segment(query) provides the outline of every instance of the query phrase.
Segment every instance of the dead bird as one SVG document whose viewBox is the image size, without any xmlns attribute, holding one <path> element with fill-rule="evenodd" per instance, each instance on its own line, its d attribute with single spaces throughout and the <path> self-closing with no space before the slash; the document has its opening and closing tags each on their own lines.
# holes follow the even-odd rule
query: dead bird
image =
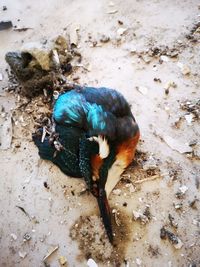
<svg viewBox="0 0 200 267">
<path fill-rule="evenodd" d="M 48 137 L 41 141 L 41 133 L 32 137 L 39 150 L 39 154 L 42 158 L 50 160 L 57 165 L 65 174 L 76 177 L 83 177 L 90 192 L 96 197 L 105 228 L 111 244 L 113 240 L 110 209 L 107 198 L 120 179 L 120 176 L 126 168 L 133 160 L 137 143 L 139 139 L 139 128 L 132 113 L 129 105 L 124 96 L 115 90 L 106 88 L 81 87 L 77 86 L 76 88 L 68 92 L 61 94 L 55 103 L 53 111 L 53 117 L 56 126 L 55 130 L 58 135 L 58 139 L 51 142 Z M 60 144 L 59 149 L 56 148 L 56 144 Z"/>
</svg>

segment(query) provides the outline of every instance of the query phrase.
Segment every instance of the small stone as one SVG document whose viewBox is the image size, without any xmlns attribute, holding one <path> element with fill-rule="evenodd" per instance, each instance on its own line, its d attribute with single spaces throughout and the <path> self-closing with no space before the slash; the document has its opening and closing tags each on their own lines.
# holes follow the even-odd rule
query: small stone
<svg viewBox="0 0 200 267">
<path fill-rule="evenodd" d="M 179 186 L 178 192 L 180 192 L 183 196 L 185 194 L 188 189 L 188 187 L 184 185 L 180 187 Z"/>
<path fill-rule="evenodd" d="M 160 78 L 156 78 L 155 76 L 154 81 L 157 82 L 161 83 L 161 79 Z"/>
<path fill-rule="evenodd" d="M 160 237 L 161 239 L 165 239 L 169 238 L 168 239 L 171 243 L 176 249 L 181 249 L 183 245 L 182 241 L 173 233 L 165 229 L 165 227 L 162 227 L 160 230 Z"/>
<path fill-rule="evenodd" d="M 137 211 L 133 211 L 133 218 L 136 222 L 138 220 L 143 224 L 145 224 L 149 222 L 149 221 L 148 217 L 143 214 L 142 213 Z"/>
<path fill-rule="evenodd" d="M 148 160 L 146 161 L 144 161 L 143 166 L 142 165 L 143 170 L 147 171 L 150 170 L 155 170 L 157 167 L 157 162 L 155 158 L 151 156 L 150 156 Z"/>
<path fill-rule="evenodd" d="M 17 235 L 13 233 L 10 234 L 10 235 L 13 240 L 17 240 Z"/>
<path fill-rule="evenodd" d="M 60 256 L 59 259 L 59 264 L 62 266 L 66 264 L 67 263 L 67 259 L 63 256 Z"/>
<path fill-rule="evenodd" d="M 100 40 L 102 43 L 106 43 L 110 41 L 110 37 L 103 34 L 100 39 Z"/>
<path fill-rule="evenodd" d="M 129 188 L 130 193 L 134 193 L 136 190 L 136 189 L 132 183 L 129 183 L 125 185 L 127 186 L 125 187 Z"/>
<path fill-rule="evenodd" d="M 164 62 L 168 62 L 169 61 L 169 57 L 164 55 L 160 56 L 160 59 Z"/>
<path fill-rule="evenodd" d="M 168 95 L 169 93 L 169 89 L 165 89 L 165 94 Z"/>
<path fill-rule="evenodd" d="M 196 198 L 193 199 L 193 200 L 189 202 L 189 206 L 194 209 L 197 209 L 196 203 L 198 202 L 196 201 L 200 201 Z"/>
<path fill-rule="evenodd" d="M 108 11 L 107 14 L 115 14 L 119 11 L 116 9 L 115 9 Z"/>
<path fill-rule="evenodd" d="M 113 192 L 113 194 L 120 196 L 121 194 L 121 190 L 119 189 L 114 189 Z"/>
<path fill-rule="evenodd" d="M 175 209 L 177 210 L 182 209 L 183 205 L 182 203 L 175 203 L 173 204 Z"/>
<path fill-rule="evenodd" d="M 141 259 L 137 258 L 136 259 L 136 263 L 139 267 L 142 263 Z"/>
<path fill-rule="evenodd" d="M 187 114 L 184 116 L 186 120 L 188 125 L 191 125 L 194 118 L 194 116 L 191 112 L 190 114 Z"/>
<path fill-rule="evenodd" d="M 168 81 L 164 86 L 164 89 L 169 89 L 171 87 L 176 88 L 177 87 L 176 83 L 172 81 Z"/>
<path fill-rule="evenodd" d="M 23 237 L 23 241 L 26 242 L 31 240 L 31 236 L 27 233 L 25 233 Z"/>
<path fill-rule="evenodd" d="M 117 30 L 117 34 L 121 36 L 127 31 L 127 28 L 120 28 Z"/>
<path fill-rule="evenodd" d="M 3 76 L 1 72 L 0 74 L 0 81 L 4 80 L 3 79 Z"/>
<path fill-rule="evenodd" d="M 183 75 L 189 75 L 191 71 L 189 67 L 188 66 L 183 64 L 183 63 L 178 62 L 177 65 L 180 69 Z"/>
<path fill-rule="evenodd" d="M 183 245 L 183 243 L 177 236 L 177 243 L 175 244 L 173 244 L 176 249 L 181 249 Z"/>
<path fill-rule="evenodd" d="M 154 65 L 153 68 L 154 71 L 158 71 L 158 69 L 156 65 Z"/>
<path fill-rule="evenodd" d="M 22 257 L 24 259 L 27 255 L 28 254 L 24 251 L 20 251 L 18 252 L 21 259 Z"/>
<path fill-rule="evenodd" d="M 98 267 L 98 266 L 94 260 L 90 258 L 91 259 L 88 259 L 87 263 L 88 267 Z"/>
<path fill-rule="evenodd" d="M 151 61 L 151 57 L 147 55 L 142 55 L 142 58 L 145 63 L 149 64 Z"/>
</svg>

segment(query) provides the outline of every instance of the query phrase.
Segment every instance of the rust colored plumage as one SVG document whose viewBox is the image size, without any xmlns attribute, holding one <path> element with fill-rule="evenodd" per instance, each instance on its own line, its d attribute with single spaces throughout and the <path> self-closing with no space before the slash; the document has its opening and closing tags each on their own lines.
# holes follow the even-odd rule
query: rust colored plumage
<svg viewBox="0 0 200 267">
<path fill-rule="evenodd" d="M 139 130 L 134 136 L 127 140 L 126 140 L 118 145 L 117 148 L 117 154 L 116 159 L 124 163 L 125 168 L 131 163 L 134 157 L 137 144 L 139 140 L 140 135 Z"/>
</svg>

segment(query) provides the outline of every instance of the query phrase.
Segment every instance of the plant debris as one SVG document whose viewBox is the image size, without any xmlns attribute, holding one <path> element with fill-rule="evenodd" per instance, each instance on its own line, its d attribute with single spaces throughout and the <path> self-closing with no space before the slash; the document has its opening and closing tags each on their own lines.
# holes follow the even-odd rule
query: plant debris
<svg viewBox="0 0 200 267">
<path fill-rule="evenodd" d="M 136 88 L 141 94 L 146 95 L 147 95 L 148 91 L 148 88 L 144 86 L 137 86 Z"/>
<path fill-rule="evenodd" d="M 15 206 L 18 208 L 31 220 L 31 219 L 30 215 L 26 212 L 24 208 L 20 206 Z"/>
<path fill-rule="evenodd" d="M 50 249 L 46 256 L 44 256 L 43 261 L 44 262 L 54 253 L 59 249 L 59 245 L 56 246 Z"/>
<path fill-rule="evenodd" d="M 178 228 L 178 223 L 176 223 L 174 218 L 170 213 L 168 216 L 170 223 L 171 226 L 175 228 Z"/>
<path fill-rule="evenodd" d="M 146 224 L 151 220 L 151 216 L 149 207 L 146 207 L 144 212 L 142 213 L 139 211 L 133 211 L 133 218 L 136 222 L 137 220 L 141 222 L 141 224 Z"/>
<path fill-rule="evenodd" d="M 176 192 L 176 197 L 179 198 L 183 198 L 188 189 L 188 187 L 184 185 L 180 187 L 179 188 L 177 194 Z"/>
<path fill-rule="evenodd" d="M 198 98 L 196 99 L 190 100 L 186 100 L 182 102 L 181 101 L 180 108 L 183 110 L 187 111 L 188 113 L 187 112 L 188 115 L 191 114 L 193 115 L 193 120 L 199 120 L 200 118 L 200 99 Z"/>
<path fill-rule="evenodd" d="M 166 239 L 168 238 L 169 240 L 173 245 L 176 249 L 181 249 L 183 245 L 182 241 L 173 233 L 165 229 L 165 227 L 162 227 L 160 231 L 160 238 L 162 239 Z"/>
<path fill-rule="evenodd" d="M 24 27 L 22 28 L 14 28 L 14 31 L 21 32 L 23 32 L 34 28 Z"/>
</svg>

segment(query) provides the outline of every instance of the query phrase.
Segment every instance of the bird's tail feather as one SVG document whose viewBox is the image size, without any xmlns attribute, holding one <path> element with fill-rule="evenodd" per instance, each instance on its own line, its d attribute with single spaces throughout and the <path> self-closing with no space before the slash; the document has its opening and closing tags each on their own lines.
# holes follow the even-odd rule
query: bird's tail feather
<svg viewBox="0 0 200 267">
<path fill-rule="evenodd" d="M 111 216 L 110 209 L 107 198 L 106 191 L 104 189 L 100 189 L 99 196 L 97 198 L 99 208 L 100 212 L 103 222 L 106 232 L 110 242 L 112 243 L 113 241 L 113 234 L 111 220 Z"/>
</svg>

